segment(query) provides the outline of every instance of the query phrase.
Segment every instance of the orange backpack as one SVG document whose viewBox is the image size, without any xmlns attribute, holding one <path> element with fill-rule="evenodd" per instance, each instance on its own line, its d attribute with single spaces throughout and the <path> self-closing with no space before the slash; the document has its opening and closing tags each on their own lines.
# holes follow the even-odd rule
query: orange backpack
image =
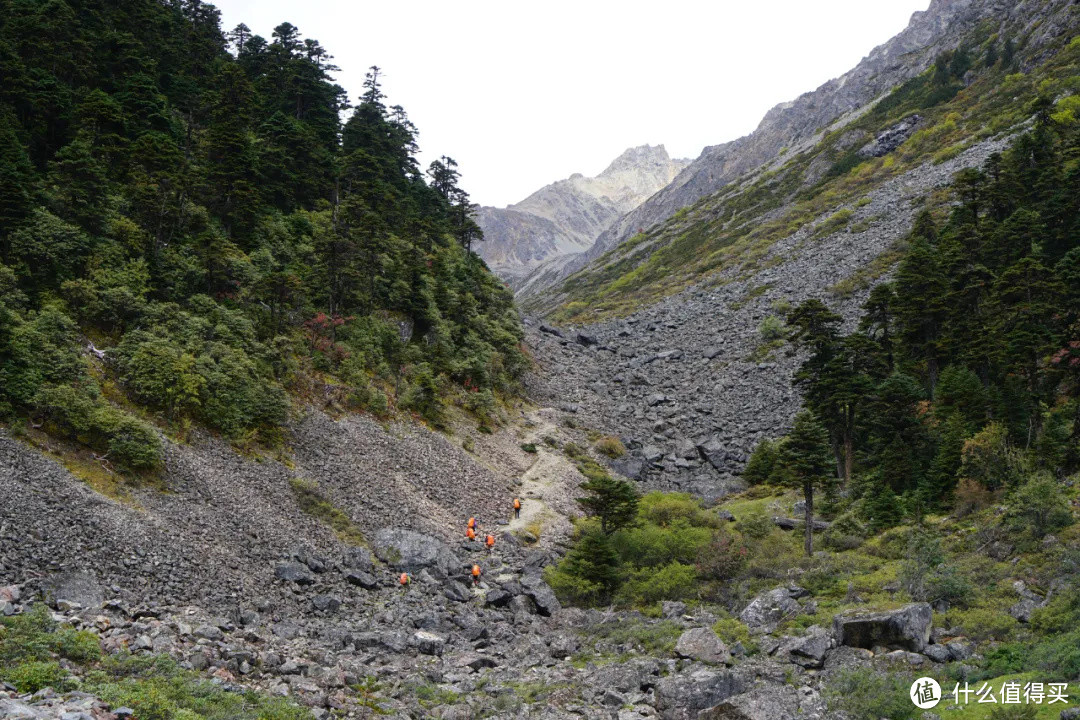
<svg viewBox="0 0 1080 720">
<path fill-rule="evenodd" d="M 468 521 L 468 528 L 471 529 L 475 529 L 476 523 L 476 521 L 474 517 L 470 517 Z"/>
<path fill-rule="evenodd" d="M 470 540 L 475 540 L 475 532 L 471 526 L 467 530 L 467 538 Z"/>
<path fill-rule="evenodd" d="M 487 547 L 491 548 L 495 544 L 495 540 L 494 535 L 488 534 L 485 540 Z"/>
<path fill-rule="evenodd" d="M 513 507 L 517 510 L 521 508 L 521 503 L 519 499 L 515 497 Z"/>
<path fill-rule="evenodd" d="M 481 572 L 479 565 L 474 564 L 472 568 L 472 575 L 474 578 L 478 578 L 480 576 Z"/>
</svg>

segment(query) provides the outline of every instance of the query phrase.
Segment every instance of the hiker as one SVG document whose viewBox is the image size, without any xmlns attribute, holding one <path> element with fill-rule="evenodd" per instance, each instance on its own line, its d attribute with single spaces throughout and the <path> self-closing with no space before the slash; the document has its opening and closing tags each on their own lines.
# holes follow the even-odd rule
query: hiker
<svg viewBox="0 0 1080 720">
<path fill-rule="evenodd" d="M 403 571 L 399 578 L 399 582 L 402 588 L 405 589 L 411 581 L 409 574 Z"/>
<path fill-rule="evenodd" d="M 469 527 L 466 534 L 469 541 L 475 541 L 476 537 L 475 530 L 471 527 Z"/>
<path fill-rule="evenodd" d="M 515 519 L 519 519 L 521 510 L 521 502 L 519 498 L 514 498 L 513 505 L 515 515 Z"/>
<path fill-rule="evenodd" d="M 474 586 L 478 586 L 480 581 L 481 571 L 479 564 L 473 564 L 471 572 Z"/>
<path fill-rule="evenodd" d="M 471 530 L 475 531 L 477 528 L 477 522 L 475 517 L 469 517 L 467 527 Z"/>
<path fill-rule="evenodd" d="M 487 548 L 489 552 L 493 549 L 495 542 L 495 538 L 493 534 L 490 533 L 486 535 L 485 543 Z"/>
</svg>

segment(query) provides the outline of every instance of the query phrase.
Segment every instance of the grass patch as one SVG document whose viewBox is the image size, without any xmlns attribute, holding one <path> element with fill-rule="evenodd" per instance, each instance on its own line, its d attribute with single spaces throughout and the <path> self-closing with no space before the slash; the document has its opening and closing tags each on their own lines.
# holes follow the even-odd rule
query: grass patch
<svg viewBox="0 0 1080 720">
<path fill-rule="evenodd" d="M 130 706 L 139 720 L 310 720 L 311 713 L 282 698 L 273 698 L 252 692 L 228 691 L 181 667 L 169 656 L 103 655 L 96 635 L 56 624 L 45 605 L 37 605 L 23 615 L 0 619 L 0 678 L 15 685 L 22 692 L 34 692 L 48 686 L 60 691 L 76 688 L 98 696 L 115 706 Z"/>
<path fill-rule="evenodd" d="M 361 530 L 349 517 L 345 512 L 335 506 L 324 497 L 316 483 L 302 478 L 292 478 L 288 481 L 293 491 L 301 510 L 308 515 L 321 521 L 330 526 L 341 541 L 350 545 L 364 545 L 366 540 Z"/>
</svg>

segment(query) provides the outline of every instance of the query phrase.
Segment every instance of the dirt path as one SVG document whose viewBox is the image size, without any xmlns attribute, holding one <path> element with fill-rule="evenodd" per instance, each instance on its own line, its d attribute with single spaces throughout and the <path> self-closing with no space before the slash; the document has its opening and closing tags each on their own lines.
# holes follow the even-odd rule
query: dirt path
<svg viewBox="0 0 1080 720">
<path fill-rule="evenodd" d="M 511 520 L 508 529 L 518 535 L 530 534 L 537 537 L 541 546 L 546 547 L 567 539 L 572 529 L 571 517 L 580 513 L 575 500 L 582 477 L 573 464 L 559 450 L 548 445 L 544 438 L 554 438 L 564 443 L 567 438 L 556 423 L 557 411 L 549 408 L 542 408 L 526 413 L 522 444 L 534 444 L 536 448 L 535 461 L 521 476 L 519 494 L 522 504 L 520 517 Z"/>
</svg>

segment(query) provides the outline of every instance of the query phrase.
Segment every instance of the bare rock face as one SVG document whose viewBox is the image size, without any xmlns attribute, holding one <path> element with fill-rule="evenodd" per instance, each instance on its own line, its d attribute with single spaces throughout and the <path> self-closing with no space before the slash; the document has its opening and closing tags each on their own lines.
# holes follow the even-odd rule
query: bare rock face
<svg viewBox="0 0 1080 720">
<path fill-rule="evenodd" d="M 930 641 L 930 635 L 932 612 L 929 603 L 914 603 L 897 610 L 871 613 L 839 615 L 834 618 L 834 634 L 839 645 L 871 649 L 875 647 L 898 648 L 920 653 Z"/>
<path fill-rule="evenodd" d="M 675 653 L 681 657 L 709 663 L 725 663 L 730 662 L 731 658 L 727 648 L 721 639 L 710 628 L 703 627 L 687 630 L 681 635 L 675 647 Z"/>
<path fill-rule="evenodd" d="M 597 177 L 587 177 L 577 174 L 544 187 L 518 203 L 505 208 L 481 207 L 476 220 L 485 234 L 485 241 L 477 245 L 477 252 L 497 275 L 516 287 L 534 269 L 562 256 L 580 253 L 588 249 L 600 234 L 619 218 L 639 205 L 658 190 L 668 184 L 689 161 L 670 159 L 663 145 L 653 146 L 643 145 L 626 151 Z"/>
</svg>

